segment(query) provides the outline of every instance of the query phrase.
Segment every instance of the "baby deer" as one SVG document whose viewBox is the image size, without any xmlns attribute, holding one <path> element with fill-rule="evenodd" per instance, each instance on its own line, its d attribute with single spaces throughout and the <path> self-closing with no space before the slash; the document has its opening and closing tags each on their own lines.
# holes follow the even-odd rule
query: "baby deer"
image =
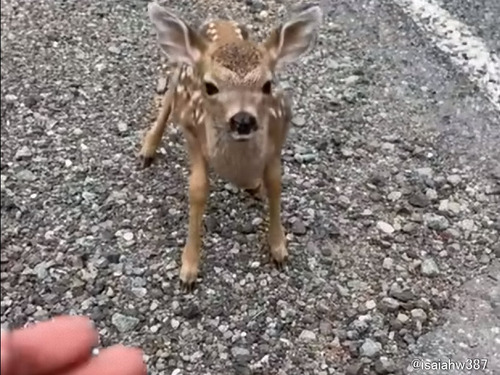
<svg viewBox="0 0 500 375">
<path fill-rule="evenodd" d="M 171 11 L 153 2 L 148 5 L 148 13 L 156 31 L 158 43 L 171 62 L 177 65 L 162 101 L 162 107 L 154 125 L 145 135 L 140 153 L 145 167 L 150 165 L 155 155 L 168 121 L 172 120 L 180 125 L 185 137 L 190 161 L 188 238 L 182 254 L 182 264 L 180 272 L 181 283 L 190 290 L 197 279 L 202 241 L 203 216 L 209 190 L 208 169 L 212 169 L 221 177 L 244 189 L 268 196 L 269 220 L 268 239 L 271 256 L 279 267 L 288 257 L 285 233 L 281 221 L 281 151 L 289 130 L 292 115 L 290 103 L 283 92 L 274 87 L 273 80 L 275 71 L 298 58 L 313 46 L 322 18 L 322 12 L 319 6 L 305 7 L 287 22 L 274 29 L 262 44 L 251 40 L 246 29 L 234 21 L 218 20 L 204 24 L 198 31 L 187 24 Z"/>
</svg>

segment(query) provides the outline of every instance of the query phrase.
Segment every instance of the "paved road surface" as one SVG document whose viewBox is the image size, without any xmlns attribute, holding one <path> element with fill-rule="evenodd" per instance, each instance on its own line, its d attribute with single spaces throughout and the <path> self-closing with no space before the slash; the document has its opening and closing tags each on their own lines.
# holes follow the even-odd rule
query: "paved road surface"
<svg viewBox="0 0 500 375">
<path fill-rule="evenodd" d="M 98 324 L 104 346 L 118 341 L 143 347 L 151 374 L 410 374 L 412 359 L 425 358 L 440 362 L 487 358 L 488 366 L 471 374 L 500 374 L 500 285 L 499 195 L 500 189 L 499 32 L 500 6 L 497 1 L 428 0 L 332 1 L 316 50 L 280 77 L 293 94 L 295 106 L 294 128 L 284 154 L 284 220 L 290 241 L 291 262 L 281 274 L 271 267 L 262 244 L 266 221 L 262 207 L 215 178 L 206 219 L 203 266 L 199 288 L 188 296 L 178 289 L 179 249 L 186 238 L 186 159 L 180 134 L 173 127 L 164 140 L 159 160 L 148 170 L 140 170 L 135 156 L 159 75 L 160 56 L 145 11 L 147 2 L 135 0 L 73 1 L 36 1 L 2 0 L 1 177 L 1 323 L 14 327 L 62 313 L 88 314 Z M 293 4 L 290 0 L 194 1 L 169 2 L 188 19 L 199 22 L 205 15 L 229 14 L 248 24 L 260 36 Z M 455 373 L 416 370 L 412 373 Z"/>
</svg>

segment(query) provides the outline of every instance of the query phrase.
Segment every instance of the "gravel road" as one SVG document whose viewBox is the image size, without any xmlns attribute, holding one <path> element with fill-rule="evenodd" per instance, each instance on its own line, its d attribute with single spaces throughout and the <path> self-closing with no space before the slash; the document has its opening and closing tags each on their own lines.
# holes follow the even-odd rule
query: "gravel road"
<svg viewBox="0 0 500 375">
<path fill-rule="evenodd" d="M 498 271 L 500 218 L 500 116 L 478 90 L 420 35 L 417 29 L 391 1 L 332 1 L 314 52 L 280 76 L 293 95 L 296 117 L 284 155 L 283 215 L 289 239 L 290 262 L 282 273 L 272 267 L 265 249 L 266 210 L 261 204 L 214 177 L 206 217 L 206 232 L 200 283 L 192 295 L 181 292 L 177 278 L 187 227 L 187 162 L 181 133 L 172 126 L 165 137 L 158 160 L 144 171 L 136 155 L 160 76 L 162 59 L 146 14 L 147 1 L 131 0 L 72 1 L 56 0 L 1 0 L 1 320 L 2 326 L 16 327 L 59 314 L 86 314 L 99 326 L 102 346 L 118 342 L 143 347 L 151 374 L 290 374 L 405 374 L 409 362 L 454 309 L 465 309 L 461 285 L 477 276 L 490 275 L 484 301 L 492 318 L 486 327 L 500 327 L 500 300 Z M 292 5 L 290 0 L 195 1 L 179 0 L 169 2 L 187 19 L 197 22 L 207 15 L 228 15 L 251 26 L 260 37 Z M 491 354 L 487 374 L 500 373 L 500 361 Z M 492 341 L 500 335 L 492 330 Z"/>
</svg>

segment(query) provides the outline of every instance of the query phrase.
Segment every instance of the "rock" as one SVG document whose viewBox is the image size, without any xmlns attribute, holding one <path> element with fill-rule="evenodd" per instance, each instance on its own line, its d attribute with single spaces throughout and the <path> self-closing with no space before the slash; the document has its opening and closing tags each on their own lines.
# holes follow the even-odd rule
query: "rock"
<svg viewBox="0 0 500 375">
<path fill-rule="evenodd" d="M 440 231 L 446 230 L 449 226 L 450 225 L 448 220 L 445 216 L 438 215 L 431 213 L 427 213 L 423 215 L 423 219 L 427 226 L 429 228 L 433 230 Z"/>
<path fill-rule="evenodd" d="M 124 240 L 128 242 L 133 240 L 134 236 L 134 234 L 132 232 L 128 231 L 126 232 L 124 232 L 122 236 Z"/>
<path fill-rule="evenodd" d="M 378 221 L 377 224 L 377 228 L 383 232 L 387 234 L 391 234 L 394 232 L 394 228 L 390 224 L 383 221 Z"/>
<path fill-rule="evenodd" d="M 176 319 L 171 319 L 170 323 L 172 328 L 175 329 L 176 329 L 180 326 L 180 322 Z"/>
<path fill-rule="evenodd" d="M 124 121 L 123 123 L 122 121 L 117 124 L 118 131 L 121 133 L 123 133 L 127 132 L 128 128 L 128 126 Z"/>
<path fill-rule="evenodd" d="M 301 127 L 305 125 L 306 121 L 304 117 L 305 116 L 298 115 L 292 118 L 294 119 L 292 120 L 293 124 L 299 127 Z"/>
<path fill-rule="evenodd" d="M 395 372 L 396 371 L 396 367 L 394 361 L 384 356 L 381 356 L 375 363 L 375 372 L 378 374 L 382 375 Z"/>
<path fill-rule="evenodd" d="M 431 258 L 425 258 L 421 264 L 421 273 L 425 276 L 429 277 L 433 277 L 439 275 L 440 271 L 435 261 Z"/>
<path fill-rule="evenodd" d="M 457 186 L 461 181 L 462 180 L 460 176 L 455 174 L 451 175 L 450 174 L 447 178 L 447 182 L 451 184 L 453 186 Z"/>
<path fill-rule="evenodd" d="M 372 300 L 370 300 L 365 303 L 365 307 L 369 310 L 373 310 L 376 306 L 376 302 Z"/>
<path fill-rule="evenodd" d="M 122 313 L 117 313 L 113 314 L 111 319 L 112 323 L 117 329 L 120 333 L 124 333 L 129 332 L 135 329 L 139 322 L 139 319 L 137 318 L 121 314 Z"/>
<path fill-rule="evenodd" d="M 402 193 L 398 191 L 393 191 L 395 192 L 391 192 L 387 197 L 387 199 L 391 201 L 395 201 L 399 200 L 402 196 Z"/>
<path fill-rule="evenodd" d="M 393 269 L 392 268 L 394 263 L 392 258 L 386 257 L 388 258 L 384 258 L 382 265 L 383 268 L 387 270 Z"/>
<path fill-rule="evenodd" d="M 419 192 L 409 196 L 411 197 L 407 200 L 411 205 L 415 207 L 422 208 L 427 207 L 430 203 L 430 202 L 429 198 L 425 195 Z"/>
<path fill-rule="evenodd" d="M 28 182 L 32 182 L 36 180 L 37 178 L 31 171 L 27 170 L 21 170 L 21 171 L 17 173 L 17 178 Z"/>
<path fill-rule="evenodd" d="M 446 200 L 441 200 L 439 206 L 438 211 L 441 213 L 446 214 L 450 216 L 455 216 L 459 214 L 461 210 L 461 206 L 459 203 L 453 202 L 448 201 L 450 200 L 444 199 Z"/>
<path fill-rule="evenodd" d="M 234 358 L 240 360 L 248 360 L 250 357 L 250 352 L 248 349 L 239 347 L 234 347 L 231 349 L 231 353 Z"/>
<path fill-rule="evenodd" d="M 432 178 L 433 176 L 433 171 L 431 168 L 427 168 L 428 167 L 424 168 L 420 168 L 416 170 L 417 174 L 422 177 Z"/>
<path fill-rule="evenodd" d="M 433 189 L 427 189 L 425 194 L 427 198 L 431 201 L 433 201 L 437 199 L 438 197 L 438 193 Z"/>
<path fill-rule="evenodd" d="M 118 47 L 113 45 L 108 48 L 108 51 L 113 54 L 120 54 L 121 51 L 120 50 Z"/>
<path fill-rule="evenodd" d="M 296 219 L 292 225 L 292 232 L 297 235 L 302 235 L 306 234 L 306 230 L 307 231 L 304 223 L 300 219 Z"/>
<path fill-rule="evenodd" d="M 391 287 L 389 291 L 389 295 L 394 298 L 398 300 L 403 302 L 407 302 L 414 299 L 415 297 L 413 293 L 410 289 L 403 289 L 396 283 L 394 283 Z"/>
<path fill-rule="evenodd" d="M 465 231 L 473 232 L 476 228 L 474 221 L 470 219 L 465 219 L 459 223 L 460 227 Z"/>
<path fill-rule="evenodd" d="M 407 323 L 408 322 L 410 318 L 409 319 L 408 315 L 401 313 L 399 313 L 396 318 L 396 321 L 403 325 Z"/>
<path fill-rule="evenodd" d="M 421 308 L 417 308 L 412 310 L 411 311 L 411 315 L 413 319 L 417 321 L 424 322 L 427 320 L 427 316 L 426 312 L 422 309 Z"/>
<path fill-rule="evenodd" d="M 351 75 L 345 79 L 345 84 L 348 86 L 350 86 L 358 82 L 361 78 L 360 76 L 356 75 Z"/>
<path fill-rule="evenodd" d="M 382 345 L 379 343 L 369 338 L 365 340 L 360 349 L 360 355 L 366 357 L 372 358 L 376 356 L 380 353 L 382 349 Z"/>
<path fill-rule="evenodd" d="M 157 83 L 156 92 L 159 94 L 164 94 L 167 89 L 167 82 L 168 84 L 167 78 L 162 76 L 162 77 L 159 78 Z"/>
<path fill-rule="evenodd" d="M 299 336 L 299 340 L 308 342 L 316 340 L 316 335 L 314 332 L 307 330 L 303 330 Z"/>
<path fill-rule="evenodd" d="M 387 311 L 391 312 L 392 311 L 396 311 L 400 306 L 400 302 L 393 298 L 389 297 L 384 297 L 381 301 L 379 305 L 379 309 L 383 311 Z"/>
<path fill-rule="evenodd" d="M 15 155 L 15 159 L 18 160 L 28 158 L 32 156 L 32 152 L 31 151 L 27 146 L 23 146 L 17 151 Z"/>
<path fill-rule="evenodd" d="M 362 362 L 358 362 L 350 365 L 346 368 L 346 375 L 362 375 L 364 371 L 364 365 Z"/>
</svg>

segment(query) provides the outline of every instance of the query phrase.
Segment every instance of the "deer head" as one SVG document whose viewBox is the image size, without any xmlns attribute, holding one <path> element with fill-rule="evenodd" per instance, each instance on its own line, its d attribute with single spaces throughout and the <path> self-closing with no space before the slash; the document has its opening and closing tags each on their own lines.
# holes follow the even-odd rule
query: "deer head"
<svg viewBox="0 0 500 375">
<path fill-rule="evenodd" d="M 276 27 L 261 44 L 248 39 L 248 32 L 233 21 L 219 21 L 207 24 L 198 32 L 170 10 L 162 7 L 156 3 L 150 3 L 148 7 L 149 16 L 155 28 L 159 45 L 172 62 L 190 65 L 203 101 L 206 115 L 205 122 L 208 131 L 213 130 L 222 137 L 235 141 L 249 140 L 257 134 L 268 134 L 269 121 L 275 99 L 273 95 L 273 78 L 277 70 L 296 60 L 312 47 L 323 13 L 318 6 L 309 7 L 292 16 L 288 21 Z"/>
</svg>

